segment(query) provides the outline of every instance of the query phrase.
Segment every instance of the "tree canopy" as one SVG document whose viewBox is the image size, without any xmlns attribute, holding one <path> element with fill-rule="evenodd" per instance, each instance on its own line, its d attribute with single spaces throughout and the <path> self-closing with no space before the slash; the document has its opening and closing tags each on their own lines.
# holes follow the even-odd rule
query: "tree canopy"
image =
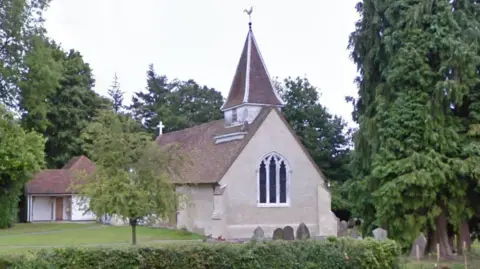
<svg viewBox="0 0 480 269">
<path fill-rule="evenodd" d="M 86 141 L 85 146 L 87 151 L 96 165 L 94 173 L 79 178 L 79 194 L 86 198 L 83 202 L 85 208 L 99 216 L 106 214 L 116 216 L 128 221 L 132 228 L 132 243 L 136 245 L 136 227 L 139 221 L 145 218 L 167 220 L 171 219 L 178 206 L 179 198 L 170 180 L 170 176 L 177 171 L 181 164 L 182 158 L 176 154 L 174 148 L 162 149 L 153 141 L 148 133 L 140 131 L 140 126 L 137 122 L 126 116 L 116 114 L 110 111 L 104 111 L 85 130 L 81 137 Z"/>
<path fill-rule="evenodd" d="M 467 192 L 478 187 L 479 176 L 476 166 L 480 152 L 475 129 L 478 121 L 476 99 L 479 80 L 478 71 L 479 62 L 478 21 L 475 14 L 480 8 L 471 1 L 382 1 L 368 0 L 358 4 L 357 9 L 361 16 L 350 39 L 353 60 L 357 64 L 360 75 L 358 79 L 359 97 L 351 100 L 355 106 L 353 116 L 360 128 L 355 134 L 355 150 L 352 166 L 355 179 L 350 182 L 351 198 L 359 216 L 363 217 L 365 233 L 380 225 L 388 230 L 391 237 L 402 243 L 412 242 L 420 232 L 427 232 L 431 246 L 440 243 L 442 256 L 452 257 L 452 249 L 448 239 L 447 227 L 452 224 L 457 230 L 472 217 L 473 211 Z"/>
<path fill-rule="evenodd" d="M 57 67 L 46 55 L 45 47 L 41 39 L 45 31 L 43 27 L 43 14 L 51 0 L 2 0 L 0 7 L 0 101 L 10 109 L 16 109 L 22 98 L 22 88 L 27 88 L 25 93 L 29 93 L 27 99 L 31 98 L 39 100 L 49 92 L 50 86 L 55 85 L 58 76 L 56 73 Z M 21 84 L 26 79 L 31 80 L 28 86 Z M 38 98 L 32 94 L 33 88 L 33 83 L 35 87 L 35 94 Z M 35 112 L 42 114 L 43 108 Z M 31 72 L 31 68 L 35 68 L 35 72 Z M 40 65 L 44 69 L 38 69 Z"/>
<path fill-rule="evenodd" d="M 166 75 L 159 76 L 155 71 L 153 65 L 150 65 L 147 74 L 147 85 L 146 92 L 137 92 L 132 99 L 132 103 L 130 109 L 135 119 L 141 122 L 149 132 L 155 135 L 158 124 L 161 120 L 166 125 L 165 130 L 167 132 L 175 131 L 222 118 L 223 114 L 221 113 L 220 108 L 223 103 L 223 98 L 220 92 L 206 86 L 200 86 L 193 80 L 182 81 L 176 80 L 169 81 Z"/>
<path fill-rule="evenodd" d="M 124 106 L 123 103 L 123 95 L 124 93 L 122 92 L 117 74 L 115 74 L 114 77 L 113 82 L 109 89 L 108 90 L 108 94 L 110 98 L 112 104 L 113 110 L 117 113 L 121 113 Z"/>
<path fill-rule="evenodd" d="M 350 142 L 350 130 L 347 126 L 346 122 L 340 117 L 332 114 L 328 112 L 327 108 L 320 103 L 319 90 L 311 84 L 306 77 L 302 78 L 298 77 L 294 78 L 289 77 L 280 82 L 276 80 L 276 85 L 279 89 L 282 97 L 286 104 L 282 110 L 284 115 L 292 128 L 299 137 L 304 145 L 308 150 L 315 162 L 326 176 L 332 188 L 333 194 L 332 208 L 336 210 L 345 209 L 349 207 L 346 202 L 346 198 L 342 194 L 341 185 L 350 178 L 349 166 Z"/>
<path fill-rule="evenodd" d="M 25 112 L 22 120 L 25 128 L 35 130 L 41 133 L 48 139 L 45 147 L 47 164 L 51 168 L 62 168 L 72 157 L 81 155 L 86 153 L 82 149 L 82 141 L 80 137 L 81 132 L 87 125 L 96 116 L 98 111 L 109 106 L 109 102 L 106 98 L 102 97 L 93 90 L 95 81 L 89 64 L 84 62 L 82 55 L 77 51 L 73 50 L 65 51 L 58 45 L 55 42 L 46 40 L 50 55 L 45 55 L 45 57 L 49 57 L 57 64 L 61 66 L 61 70 L 59 82 L 41 101 L 29 102 L 27 106 L 22 107 Z M 37 106 L 41 106 L 45 108 L 45 118 L 36 118 L 32 112 L 37 111 Z M 39 65 L 38 69 L 43 69 Z"/>
<path fill-rule="evenodd" d="M 25 131 L 20 125 L 18 121 L 14 119 L 13 115 L 0 104 L 0 228 L 5 228 L 10 227 L 16 218 L 16 214 L 18 210 L 19 197 L 24 184 L 28 182 L 36 172 L 40 170 L 44 164 L 44 147 L 45 139 L 38 133 Z"/>
</svg>

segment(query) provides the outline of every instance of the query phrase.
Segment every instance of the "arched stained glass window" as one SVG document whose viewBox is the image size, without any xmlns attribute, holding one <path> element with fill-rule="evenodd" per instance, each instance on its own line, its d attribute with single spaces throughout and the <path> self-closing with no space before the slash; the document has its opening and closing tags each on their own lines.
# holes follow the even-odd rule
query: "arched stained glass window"
<svg viewBox="0 0 480 269">
<path fill-rule="evenodd" d="M 290 202 L 289 191 L 289 169 L 288 164 L 284 157 L 277 153 L 270 153 L 263 158 L 260 162 L 258 172 L 258 206 L 288 206 Z"/>
</svg>

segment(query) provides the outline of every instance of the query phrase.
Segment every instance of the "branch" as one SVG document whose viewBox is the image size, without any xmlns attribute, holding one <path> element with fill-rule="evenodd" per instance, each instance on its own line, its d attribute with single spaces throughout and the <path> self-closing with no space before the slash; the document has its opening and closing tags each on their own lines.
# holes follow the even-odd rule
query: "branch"
<svg viewBox="0 0 480 269">
<path fill-rule="evenodd" d="M 7 37 L 4 43 L 0 48 L 0 54 L 3 53 L 3 52 L 6 48 L 8 44 L 11 39 L 11 37 Z"/>
</svg>

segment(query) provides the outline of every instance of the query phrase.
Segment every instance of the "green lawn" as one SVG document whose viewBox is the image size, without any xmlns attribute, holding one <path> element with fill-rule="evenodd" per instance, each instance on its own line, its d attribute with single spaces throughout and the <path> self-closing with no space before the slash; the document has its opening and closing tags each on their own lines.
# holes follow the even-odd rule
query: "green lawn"
<svg viewBox="0 0 480 269">
<path fill-rule="evenodd" d="M 131 228 L 127 226 L 108 226 L 99 224 L 55 223 L 40 223 L 38 224 L 17 224 L 12 229 L 4 230 L 0 230 L 0 253 L 21 252 L 28 250 L 53 247 L 74 246 L 127 246 L 131 241 Z M 197 240 L 202 238 L 202 236 L 179 230 L 175 230 L 144 227 L 137 227 L 137 240 L 138 244 L 153 244 L 162 243 L 162 240 Z"/>
<path fill-rule="evenodd" d="M 435 256 L 431 256 L 419 261 L 414 261 L 410 259 L 406 258 L 403 263 L 400 269 L 431 269 L 435 268 L 436 260 Z M 472 246 L 472 253 L 467 254 L 467 260 L 468 268 L 480 268 L 480 242 L 475 242 Z M 465 256 L 456 256 L 454 261 L 442 261 L 438 264 L 447 266 L 452 269 L 465 269 Z"/>
</svg>

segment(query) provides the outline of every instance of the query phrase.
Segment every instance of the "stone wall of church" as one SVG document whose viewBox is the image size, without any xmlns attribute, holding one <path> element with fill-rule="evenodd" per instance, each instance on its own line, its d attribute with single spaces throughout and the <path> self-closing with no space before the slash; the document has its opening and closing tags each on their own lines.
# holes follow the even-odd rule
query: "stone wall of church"
<svg viewBox="0 0 480 269">
<path fill-rule="evenodd" d="M 331 198 L 329 193 L 325 188 L 323 179 L 278 114 L 273 110 L 268 116 L 221 181 L 220 184 L 227 186 L 225 191 L 227 212 L 226 223 L 227 228 L 224 237 L 229 238 L 250 238 L 257 226 L 262 227 L 267 237 L 271 237 L 274 229 L 288 225 L 296 229 L 302 221 L 307 225 L 312 235 L 317 236 L 336 236 L 336 221 L 334 215 L 331 211 Z M 289 164 L 290 182 L 288 189 L 290 203 L 281 207 L 258 205 L 258 183 L 257 179 L 260 163 L 263 157 L 272 152 L 276 152 L 284 157 Z"/>
<path fill-rule="evenodd" d="M 199 184 L 195 185 L 186 185 L 178 186 L 176 190 L 185 195 L 183 204 L 177 215 L 177 228 L 181 229 L 185 228 L 190 231 L 201 234 L 206 235 L 212 234 L 212 217 L 214 202 L 214 189 L 212 184 Z"/>
</svg>

